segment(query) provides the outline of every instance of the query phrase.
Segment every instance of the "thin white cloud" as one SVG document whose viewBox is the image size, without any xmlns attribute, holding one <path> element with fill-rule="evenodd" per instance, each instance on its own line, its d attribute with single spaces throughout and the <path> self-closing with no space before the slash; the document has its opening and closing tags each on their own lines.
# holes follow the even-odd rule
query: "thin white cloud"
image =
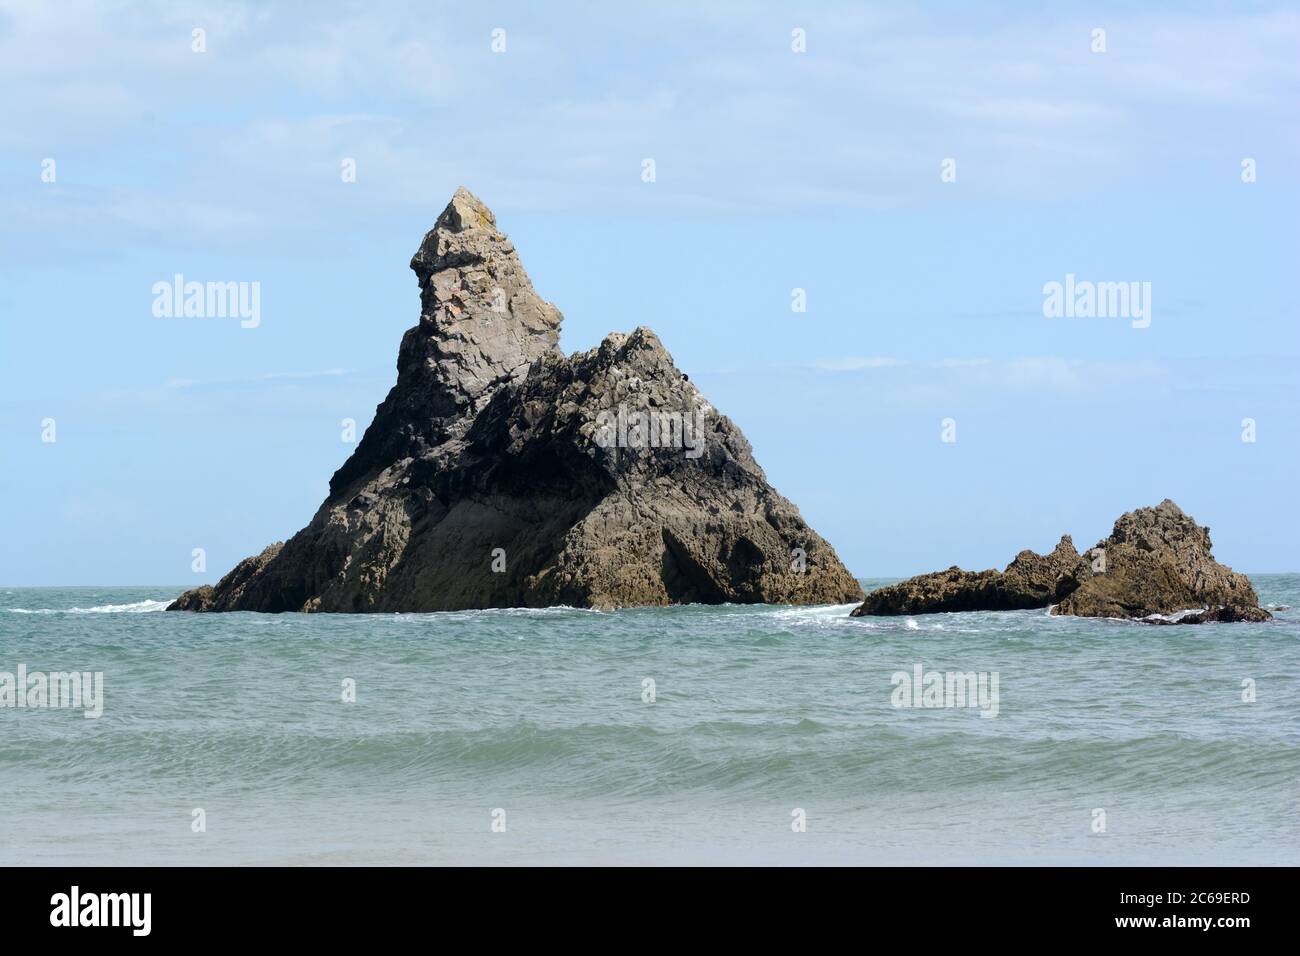
<svg viewBox="0 0 1300 956">
<path fill-rule="evenodd" d="M 87 168 L 63 167 L 68 181 L 119 182 L 138 166 L 139 183 L 176 207 L 191 234 L 235 236 L 276 207 L 284 228 L 308 231 L 356 196 L 377 214 L 439 203 L 455 184 L 466 183 L 501 207 L 599 209 L 655 215 L 887 207 L 973 198 L 1031 198 L 1079 195 L 1163 163 L 1219 162 L 1225 135 L 1251 130 L 1251 148 L 1280 166 L 1300 160 L 1300 144 L 1275 118 L 1300 90 L 1300 16 L 1291 12 L 1104 14 L 1108 52 L 1089 53 L 1092 20 L 1075 14 L 968 17 L 947 11 L 829 6 L 801 10 L 809 51 L 791 53 L 787 10 L 762 5 L 713 9 L 588 4 L 558 27 L 550 11 L 522 6 L 501 12 L 508 52 L 493 55 L 486 19 L 453 9 L 431 18 L 423 3 L 392 3 L 379 9 L 323 4 L 286 10 L 252 4 L 41 4 L 0 0 L 0 82 L 5 89 L 0 144 L 37 157 L 93 148 L 97 159 Z M 159 211 L 107 189 L 81 198 L 135 224 Z M 161 154 L 177 183 L 205 182 L 204 196 L 186 195 L 150 178 Z M 40 227 L 40 209 L 0 201 L 0 213 L 21 229 Z M 958 159 L 958 188 L 939 194 L 939 160 Z M 338 165 L 344 156 L 357 159 L 358 183 L 342 187 Z M 190 29 L 207 28 L 207 53 L 190 52 Z M 640 182 L 641 160 L 656 159 L 657 182 Z M 100 160 L 127 169 L 100 176 Z"/>
<path fill-rule="evenodd" d="M 890 357 L 859 357 L 851 356 L 842 358 L 818 360 L 812 363 L 810 367 L 824 371 L 847 372 L 871 369 L 890 368 L 897 367 L 905 364 L 902 360 Z"/>
<path fill-rule="evenodd" d="M 176 390 L 210 387 L 223 387 L 235 385 L 253 385 L 269 383 L 297 382 L 337 378 L 354 374 L 354 370 L 341 368 L 333 368 L 315 371 L 270 373 L 252 376 L 202 380 L 174 378 L 165 381 L 164 388 Z"/>
<path fill-rule="evenodd" d="M 1079 396 L 1110 393 L 1117 389 L 1138 385 L 1168 388 L 1172 382 L 1168 369 L 1159 363 L 1150 361 L 1102 361 L 1050 356 L 1031 356 L 998 360 L 987 358 L 947 358 L 931 362 L 914 362 L 892 357 L 848 357 L 820 360 L 807 364 L 781 366 L 787 371 L 812 370 L 848 373 L 885 369 L 901 369 L 900 375 L 891 379 L 892 385 L 902 389 L 924 389 L 926 394 L 936 395 L 947 389 L 958 389 L 970 392 L 1049 392 Z"/>
</svg>

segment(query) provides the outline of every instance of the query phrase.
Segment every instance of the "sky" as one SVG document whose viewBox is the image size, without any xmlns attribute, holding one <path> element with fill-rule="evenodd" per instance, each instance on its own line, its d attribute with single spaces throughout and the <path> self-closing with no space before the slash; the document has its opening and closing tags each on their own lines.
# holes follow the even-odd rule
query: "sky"
<svg viewBox="0 0 1300 956">
<path fill-rule="evenodd" d="M 342 439 L 345 417 L 363 429 L 393 382 L 400 335 L 419 318 L 418 288 L 408 260 L 459 184 L 491 206 L 542 295 L 563 311 L 562 348 L 590 349 L 609 333 L 649 325 L 710 401 L 743 429 L 768 477 L 859 576 L 902 576 L 950 566 L 1003 567 L 1021 548 L 1050 549 L 1064 532 L 1081 548 L 1102 538 L 1120 513 L 1170 497 L 1211 530 L 1218 559 L 1247 572 L 1299 571 L 1295 494 L 1300 428 L 1296 278 L 1300 275 L 1300 9 L 1272 3 L 1126 4 L 833 4 L 41 3 L 0 0 L 0 490 L 6 503 L 0 586 L 201 584 L 306 524 L 353 446 Z M 155 316 L 153 286 L 178 274 L 195 281 L 259 283 L 259 321 Z M 1044 315 L 1044 286 L 1067 278 L 1150 288 L 1148 319 Z"/>
</svg>

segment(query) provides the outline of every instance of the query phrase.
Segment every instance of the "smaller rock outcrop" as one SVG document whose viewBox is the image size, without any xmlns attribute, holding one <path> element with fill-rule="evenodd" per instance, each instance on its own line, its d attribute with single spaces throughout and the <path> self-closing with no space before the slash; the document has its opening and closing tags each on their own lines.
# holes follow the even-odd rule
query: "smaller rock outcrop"
<svg viewBox="0 0 1300 956">
<path fill-rule="evenodd" d="M 1126 513 L 1117 520 L 1110 536 L 1100 541 L 1092 552 L 1099 573 L 1093 574 L 1052 610 L 1056 614 L 1094 617 L 1151 618 L 1153 623 L 1204 623 L 1212 621 L 1265 621 L 1272 616 L 1258 605 L 1257 597 L 1247 577 L 1215 561 L 1208 529 L 1199 525 L 1168 498 L 1156 506 Z M 1191 610 L 1172 621 L 1167 617 Z"/>
<path fill-rule="evenodd" d="M 976 610 L 1013 610 L 1046 607 L 1072 592 L 1090 571 L 1088 563 L 1078 554 L 1069 535 L 1064 535 L 1053 551 L 1045 555 L 1028 550 L 1021 551 L 1004 570 L 966 571 L 955 566 L 943 571 L 920 575 L 869 593 L 863 604 L 852 612 L 852 616 L 897 615 Z"/>
<path fill-rule="evenodd" d="M 256 555 L 243 559 L 219 582 L 220 592 L 211 585 L 204 585 L 183 593 L 168 609 L 201 612 L 215 610 L 218 600 L 236 603 L 242 598 L 249 584 L 257 580 L 269 563 L 283 550 L 284 542 L 275 542 Z"/>
<path fill-rule="evenodd" d="M 852 616 L 912 614 L 980 610 L 1008 610 L 1050 607 L 1054 615 L 1135 619 L 1154 624 L 1183 624 L 1268 621 L 1272 615 L 1261 607 L 1249 579 L 1214 560 L 1208 528 L 1202 527 L 1168 498 L 1156 506 L 1126 513 L 1115 522 L 1112 533 L 1081 557 L 1067 534 L 1048 556 L 1024 550 L 1002 571 L 968 572 L 956 567 L 912 578 L 871 592 Z"/>
</svg>

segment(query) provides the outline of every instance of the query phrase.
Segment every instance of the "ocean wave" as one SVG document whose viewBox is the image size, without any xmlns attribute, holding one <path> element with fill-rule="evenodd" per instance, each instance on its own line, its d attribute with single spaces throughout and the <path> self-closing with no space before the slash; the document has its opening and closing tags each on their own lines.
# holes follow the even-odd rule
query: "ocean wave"
<svg viewBox="0 0 1300 956">
<path fill-rule="evenodd" d="M 528 721 L 489 727 L 369 733 L 225 730 L 178 733 L 171 730 L 120 728 L 110 737 L 66 739 L 55 757 L 45 740 L 13 738 L 0 743 L 0 765 L 12 762 L 62 773 L 70 752 L 76 756 L 79 779 L 121 781 L 124 771 L 146 789 L 169 779 L 213 788 L 254 780 L 259 788 L 301 793 L 316 787 L 335 789 L 341 779 L 384 781 L 385 788 L 459 786 L 473 780 L 485 787 L 516 787 L 588 797 L 663 796 L 699 792 L 759 795 L 814 787 L 824 795 L 896 794 L 994 792 L 1011 785 L 1026 793 L 1056 794 L 1063 779 L 1086 788 L 1176 789 L 1226 780 L 1257 793 L 1278 791 L 1294 781 L 1295 745 L 1285 741 L 1197 740 L 1171 733 L 1112 740 L 1053 738 L 1006 740 L 976 731 L 929 732 L 885 726 L 855 727 L 795 717 L 777 721 L 710 720 L 671 729 L 632 725 L 541 726 Z M 936 777 L 935 767 L 965 766 L 965 771 L 951 778 Z"/>
<path fill-rule="evenodd" d="M 758 606 L 770 609 L 771 616 L 778 619 L 815 620 L 845 616 L 858 607 L 860 602 L 848 603 L 850 604 L 794 606 Z M 723 607 L 752 607 L 748 605 L 723 605 Z"/>
<path fill-rule="evenodd" d="M 1189 615 L 1206 612 L 1206 607 L 1183 609 L 1169 614 L 1153 613 L 1139 619 L 1145 621 L 1162 621 L 1177 622 Z"/>
<path fill-rule="evenodd" d="M 126 613 L 151 613 L 165 610 L 175 599 L 147 600 L 125 604 L 108 604 L 84 608 L 78 607 L 57 609 L 47 608 L 34 609 L 14 608 L 5 609 L 11 613 L 37 615 L 52 614 L 87 614 Z"/>
</svg>

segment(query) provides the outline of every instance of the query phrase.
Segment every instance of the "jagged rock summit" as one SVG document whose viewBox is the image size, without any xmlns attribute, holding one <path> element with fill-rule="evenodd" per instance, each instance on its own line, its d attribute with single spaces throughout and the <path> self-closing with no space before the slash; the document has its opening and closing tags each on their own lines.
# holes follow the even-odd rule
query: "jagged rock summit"
<svg viewBox="0 0 1300 956">
<path fill-rule="evenodd" d="M 853 616 L 911 614 L 943 611 L 1024 609 L 1052 606 L 1052 614 L 1137 619 L 1157 624 L 1253 621 L 1268 621 L 1272 615 L 1259 607 L 1257 597 L 1247 577 L 1215 561 L 1208 531 L 1167 498 L 1156 506 L 1125 513 L 1115 522 L 1111 535 L 1080 557 L 1067 534 L 1049 556 L 1024 550 L 1004 571 L 965 572 L 958 568 L 922 575 L 871 592 Z"/>
<path fill-rule="evenodd" d="M 411 259 L 421 293 L 421 320 L 403 336 L 398 357 L 398 378 L 352 456 L 334 473 L 327 498 L 305 529 L 241 562 L 217 584 L 183 593 L 168 610 L 391 612 L 564 605 L 602 608 L 679 603 L 846 603 L 862 599 L 862 591 L 828 544 L 803 521 L 796 507 L 771 488 L 739 429 L 705 400 L 648 328 L 609 335 L 596 349 L 566 357 L 557 346 L 561 312 L 537 296 L 512 244 L 483 202 L 461 187 Z"/>
</svg>

